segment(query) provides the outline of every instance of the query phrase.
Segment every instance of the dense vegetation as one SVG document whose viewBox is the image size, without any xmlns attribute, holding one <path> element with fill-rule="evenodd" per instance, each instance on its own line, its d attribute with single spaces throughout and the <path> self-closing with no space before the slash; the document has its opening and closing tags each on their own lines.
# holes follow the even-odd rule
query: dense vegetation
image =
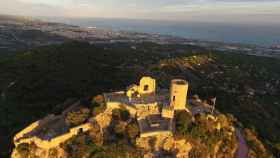
<svg viewBox="0 0 280 158">
<path fill-rule="evenodd" d="M 194 145 L 189 155 L 191 158 L 206 157 L 209 155 L 212 157 L 215 155 L 218 157 L 233 157 L 231 152 L 237 148 L 238 142 L 235 136 L 232 131 L 233 123 L 235 120 L 228 116 L 221 114 L 217 116 L 217 121 L 212 120 L 207 118 L 207 115 L 201 115 L 199 114 L 192 119 L 192 116 L 187 112 L 183 111 L 178 113 L 175 115 L 176 121 L 176 135 L 185 137 L 189 141 Z M 215 148 L 220 149 L 217 151 L 215 151 Z M 219 129 L 217 127 L 219 123 Z M 222 151 L 220 151 L 222 145 Z"/>
<path fill-rule="evenodd" d="M 54 46 L 48 46 L 35 49 L 25 52 L 20 52 L 14 56 L 0 59 L 0 89 L 2 92 L 0 104 L 0 127 L 1 131 L 0 140 L 4 140 L 4 143 L 0 143 L 1 156 L 7 156 L 9 152 L 8 148 L 13 135 L 28 124 L 50 113 L 59 113 L 66 107 L 60 106 L 56 106 L 69 98 L 81 98 L 88 97 L 108 91 L 118 90 L 138 80 L 142 75 L 147 74 L 151 75 L 159 80 L 159 87 L 167 87 L 169 84 L 169 80 L 175 77 L 180 77 L 189 81 L 191 85 L 191 94 L 198 94 L 206 98 L 213 96 L 217 96 L 217 108 L 222 112 L 232 114 L 246 127 L 255 131 L 257 136 L 261 138 L 266 144 L 275 154 L 279 154 L 280 132 L 280 125 L 278 120 L 280 119 L 280 86 L 279 82 L 280 74 L 280 64 L 279 60 L 269 58 L 249 56 L 240 54 L 228 54 L 221 52 L 218 53 L 194 47 L 178 45 L 158 45 L 150 43 L 136 44 L 136 50 L 131 48 L 131 44 L 99 45 L 90 45 L 86 43 L 79 43 L 75 42 Z M 103 109 L 94 109 L 97 113 Z"/>
<path fill-rule="evenodd" d="M 93 128 L 88 132 L 84 133 L 80 133 L 78 136 L 74 137 L 62 144 L 62 147 L 69 157 L 72 158 L 82 157 L 87 158 L 97 158 L 106 157 L 110 158 L 129 157 L 137 158 L 140 154 L 140 150 L 136 149 L 134 145 L 137 136 L 139 136 L 139 131 L 138 126 L 135 119 L 131 118 L 129 112 L 123 109 L 114 109 L 112 115 L 113 119 L 110 125 L 107 130 L 101 129 L 97 122 L 93 119 L 96 113 L 94 112 L 90 115 L 88 119 L 92 121 Z M 78 113 L 86 108 L 80 108 L 77 112 L 75 118 L 80 118 L 80 119 L 84 118 L 84 113 Z M 99 101 L 98 105 L 93 107 L 92 111 L 96 111 L 97 108 L 102 106 Z M 95 97 L 93 104 L 95 104 L 99 97 Z"/>
</svg>

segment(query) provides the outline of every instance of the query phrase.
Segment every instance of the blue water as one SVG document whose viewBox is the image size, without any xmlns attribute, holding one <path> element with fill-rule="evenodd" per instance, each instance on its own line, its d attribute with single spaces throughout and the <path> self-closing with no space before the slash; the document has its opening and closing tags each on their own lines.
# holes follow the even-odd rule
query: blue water
<svg viewBox="0 0 280 158">
<path fill-rule="evenodd" d="M 150 33 L 156 33 L 179 36 L 194 39 L 206 40 L 211 41 L 218 41 L 230 43 L 236 43 L 253 44 L 269 46 L 270 45 L 280 45 L 280 25 L 278 24 L 271 25 L 267 24 L 241 24 L 231 23 L 233 24 L 225 23 L 213 23 L 191 22 L 180 22 L 162 21 L 140 20 L 116 19 L 105 19 L 97 18 L 93 19 L 91 18 L 75 19 L 57 18 L 53 18 L 50 20 L 58 22 L 86 27 L 92 26 L 93 27 L 110 29 L 117 30 L 130 31 Z"/>
</svg>

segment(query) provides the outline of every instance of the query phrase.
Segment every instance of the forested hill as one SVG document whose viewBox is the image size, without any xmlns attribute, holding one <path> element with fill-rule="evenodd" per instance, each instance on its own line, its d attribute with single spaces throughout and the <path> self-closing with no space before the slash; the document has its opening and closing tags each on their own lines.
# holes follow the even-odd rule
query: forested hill
<svg viewBox="0 0 280 158">
<path fill-rule="evenodd" d="M 19 52 L 13 56 L 0 59 L 0 88 L 1 92 L 0 125 L 1 132 L 0 139 L 5 141 L 0 144 L 1 156 L 7 156 L 9 152 L 11 139 L 14 134 L 30 123 L 50 113 L 58 113 L 67 107 L 57 106 L 69 98 L 84 98 L 105 92 L 122 89 L 126 86 L 136 81 L 142 76 L 148 74 L 159 80 L 159 87 L 167 87 L 172 78 L 179 77 L 188 80 L 191 86 L 191 95 L 196 94 L 206 99 L 211 96 L 217 96 L 217 108 L 224 113 L 231 113 L 242 123 L 244 127 L 255 131 L 258 136 L 265 143 L 267 148 L 275 154 L 279 154 L 280 142 L 280 126 L 279 122 L 280 116 L 280 69 L 280 62 L 276 59 L 235 54 L 230 54 L 223 52 L 215 52 L 200 48 L 184 45 L 160 45 L 151 43 L 131 44 L 122 43 L 98 45 L 91 45 L 87 43 L 72 42 L 59 45 L 40 47 L 29 51 Z M 248 144 L 253 145 L 252 152 L 259 154 L 260 150 L 257 144 L 252 141 Z"/>
</svg>

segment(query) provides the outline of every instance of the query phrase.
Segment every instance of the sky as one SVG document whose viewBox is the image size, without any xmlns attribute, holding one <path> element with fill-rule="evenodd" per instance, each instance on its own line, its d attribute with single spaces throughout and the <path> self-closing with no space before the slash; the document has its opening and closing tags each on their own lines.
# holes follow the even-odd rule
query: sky
<svg viewBox="0 0 280 158">
<path fill-rule="evenodd" d="M 170 20 L 185 21 L 189 20 L 196 21 L 206 21 L 229 22 L 274 23 L 280 23 L 278 19 L 280 18 L 280 0 L 0 0 L 0 14 L 7 14 L 27 16 L 73 17 L 82 18 L 96 17 L 105 18 L 119 18 L 142 19 L 165 20 Z"/>
</svg>

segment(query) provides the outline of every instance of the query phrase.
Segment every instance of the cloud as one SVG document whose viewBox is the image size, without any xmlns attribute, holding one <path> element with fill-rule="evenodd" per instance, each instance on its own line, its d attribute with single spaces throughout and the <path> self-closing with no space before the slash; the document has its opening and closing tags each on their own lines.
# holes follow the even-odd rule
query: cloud
<svg viewBox="0 0 280 158">
<path fill-rule="evenodd" d="M 271 21 L 280 16 L 280 12 L 279 8 L 280 4 L 280 0 L 201 0 L 125 0 L 0 0 L 0 14 L 13 14 L 33 16 L 56 16 L 79 17 L 95 17 L 130 18 L 170 20 L 214 20 L 227 21 L 234 20 L 239 21 L 237 20 L 249 21 L 253 19 L 258 20 L 262 20 L 264 18 Z"/>
<path fill-rule="evenodd" d="M 261 12 L 269 12 L 280 13 L 279 9 L 280 5 L 280 1 L 276 1 L 272 3 L 266 3 L 262 1 L 237 1 L 239 0 L 231 1 L 224 1 L 220 0 L 218 1 L 216 0 L 212 2 L 214 3 L 201 3 L 203 2 L 197 3 L 192 3 L 181 5 L 183 4 L 175 4 L 163 6 L 160 10 L 160 11 L 165 12 L 198 12 L 213 13 L 213 12 L 225 14 L 232 13 L 240 14 L 249 13 L 253 14 Z"/>
<path fill-rule="evenodd" d="M 41 16 L 46 15 L 50 16 L 61 15 L 63 14 L 63 11 L 56 7 L 50 5 L 44 4 L 33 4 L 22 2 L 22 0 L 21 1 L 15 0 L 10 0 L 3 2 L 0 0 L 0 14 L 9 14 L 14 15 L 33 16 Z"/>
</svg>

